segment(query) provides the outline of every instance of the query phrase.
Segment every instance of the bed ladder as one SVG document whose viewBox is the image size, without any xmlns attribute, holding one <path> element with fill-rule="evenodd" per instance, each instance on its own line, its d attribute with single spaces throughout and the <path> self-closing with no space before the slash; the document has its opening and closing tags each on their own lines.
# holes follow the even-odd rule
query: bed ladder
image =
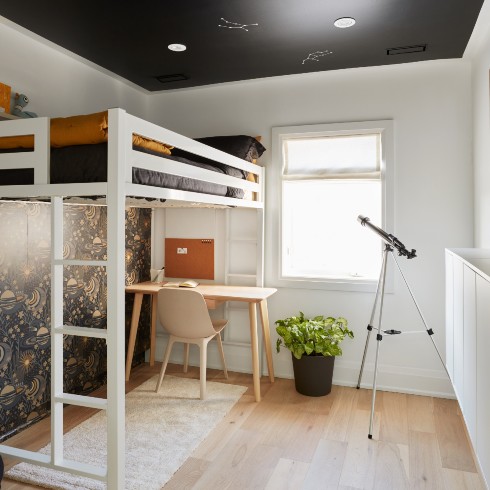
<svg viewBox="0 0 490 490">
<path fill-rule="evenodd" d="M 256 236 L 247 237 L 237 236 L 232 232 L 234 228 L 232 214 L 243 210 L 225 209 L 225 252 L 224 283 L 227 285 L 238 285 L 264 287 L 264 209 L 259 207 L 256 211 L 256 223 L 255 230 Z M 235 272 L 231 264 L 231 248 L 239 244 L 254 246 L 256 257 L 255 272 L 251 274 L 245 273 Z M 230 305 L 230 302 L 225 302 L 224 311 L 225 318 L 229 320 L 233 316 L 233 312 L 247 311 L 242 305 L 238 306 Z M 264 358 L 265 353 L 262 334 L 258 338 L 260 357 L 260 373 L 263 374 Z M 238 345 L 245 345 L 242 343 L 233 341 L 231 337 L 231 329 L 223 329 L 223 338 L 224 342 Z"/>
<path fill-rule="evenodd" d="M 52 241 L 51 268 L 51 454 L 46 454 L 5 445 L 1 445 L 1 453 L 29 463 L 75 474 L 107 482 L 107 467 L 100 467 L 79 462 L 65 459 L 63 453 L 63 405 L 68 404 L 99 409 L 107 409 L 107 399 L 63 393 L 63 335 L 73 335 L 108 339 L 107 329 L 70 326 L 63 325 L 63 267 L 67 265 L 98 266 L 107 266 L 107 261 L 63 260 L 63 197 L 51 197 L 51 237 Z"/>
<path fill-rule="evenodd" d="M 63 268 L 68 265 L 79 266 L 107 267 L 107 260 L 63 260 L 63 197 L 52 197 L 51 202 L 52 253 L 51 282 L 51 421 L 51 464 L 54 468 L 103 481 L 107 481 L 107 466 L 100 467 L 65 459 L 63 444 L 63 404 L 68 404 L 97 409 L 107 409 L 107 399 L 64 393 L 63 388 L 63 335 L 70 335 L 105 339 L 107 343 L 107 329 L 64 325 L 63 312 Z"/>
<path fill-rule="evenodd" d="M 122 133 L 124 128 L 121 113 L 109 111 L 109 132 L 113 135 L 109 137 L 108 157 L 107 216 L 107 261 L 63 260 L 63 202 L 61 197 L 52 197 L 52 376 L 51 429 L 52 445 L 51 464 L 56 468 L 107 482 L 107 490 L 119 490 L 125 487 L 125 301 L 125 199 L 124 174 L 121 162 L 126 161 L 120 156 L 124 153 Z M 98 266 L 106 266 L 107 278 L 107 329 L 103 329 L 67 326 L 63 325 L 63 269 L 65 265 Z M 63 393 L 63 338 L 65 334 L 106 339 L 107 355 L 107 399 Z M 107 459 L 105 468 L 63 459 L 63 403 L 106 410 L 107 428 Z"/>
<path fill-rule="evenodd" d="M 131 145 L 131 139 L 126 129 L 126 113 L 119 109 L 109 109 L 108 174 L 107 185 L 100 194 L 105 194 L 107 199 L 107 261 L 63 260 L 63 199 L 56 185 L 52 189 L 42 186 L 41 191 L 48 191 L 41 196 L 51 196 L 52 275 L 51 280 L 51 454 L 46 455 L 33 451 L 0 444 L 0 453 L 25 462 L 91 478 L 106 482 L 108 490 L 119 490 L 125 487 L 125 279 L 125 243 L 126 151 Z M 106 267 L 107 277 L 107 330 L 63 325 L 63 269 L 65 265 Z M 106 339 L 107 350 L 107 399 L 63 393 L 63 335 L 73 335 Z M 63 406 L 67 404 L 107 410 L 107 459 L 105 468 L 65 459 L 63 448 Z M 49 164 L 49 136 L 43 149 Z M 49 135 L 49 122 L 45 119 L 45 134 Z M 76 187 L 70 187 L 71 195 L 78 195 Z M 47 174 L 41 177 L 46 185 L 49 181 Z"/>
</svg>

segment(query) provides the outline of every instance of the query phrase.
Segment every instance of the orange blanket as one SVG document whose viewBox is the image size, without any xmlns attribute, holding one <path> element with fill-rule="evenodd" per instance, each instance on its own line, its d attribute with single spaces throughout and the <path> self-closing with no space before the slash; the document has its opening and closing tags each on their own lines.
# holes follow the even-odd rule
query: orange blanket
<svg viewBox="0 0 490 490">
<path fill-rule="evenodd" d="M 107 142 L 108 134 L 108 113 L 106 111 L 97 113 L 60 118 L 52 118 L 50 122 L 50 131 L 51 147 L 57 148 L 76 145 L 95 144 Z M 21 135 L 23 136 L 0 137 L 0 149 L 14 149 L 25 148 L 29 149 L 34 147 L 34 135 Z M 133 145 L 139 147 L 149 149 L 159 153 L 170 155 L 172 147 L 163 143 L 135 134 L 133 134 Z"/>
</svg>

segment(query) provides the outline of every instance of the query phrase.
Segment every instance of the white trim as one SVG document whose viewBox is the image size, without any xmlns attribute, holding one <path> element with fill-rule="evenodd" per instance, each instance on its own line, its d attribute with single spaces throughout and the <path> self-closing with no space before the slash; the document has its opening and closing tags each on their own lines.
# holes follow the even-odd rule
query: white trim
<svg viewBox="0 0 490 490">
<path fill-rule="evenodd" d="M 456 398 L 450 381 L 443 369 L 424 369 L 412 367 L 378 364 L 377 389 L 385 391 L 454 399 Z M 336 357 L 333 379 L 333 384 L 352 387 L 356 386 L 359 373 L 359 362 L 346 360 L 342 357 Z M 289 355 L 280 355 L 275 357 L 274 361 L 275 375 L 281 378 L 294 379 L 291 366 L 291 359 Z M 373 386 L 374 362 L 366 362 L 364 369 L 361 388 L 371 390 Z M 373 344 L 370 349 L 376 349 Z M 417 385 L 417 389 L 412 388 Z"/>
<path fill-rule="evenodd" d="M 268 196 L 267 217 L 270 224 L 267 237 L 270 268 L 268 272 L 267 282 L 270 286 L 306 289 L 318 289 L 369 292 L 375 292 L 377 279 L 367 280 L 358 279 L 340 278 L 325 279 L 321 278 L 281 278 L 282 222 L 282 171 L 284 163 L 282 156 L 283 140 L 292 138 L 315 137 L 331 135 L 366 134 L 377 132 L 381 135 L 382 151 L 380 157 L 382 189 L 382 212 L 383 220 L 382 227 L 388 230 L 393 230 L 394 220 L 394 124 L 392 120 L 378 120 L 346 123 L 329 123 L 323 124 L 272 128 L 272 167 L 270 171 L 269 186 L 274 188 L 274 193 L 269 192 Z M 386 283 L 386 292 L 393 292 L 393 273 L 390 267 L 387 274 Z"/>
</svg>

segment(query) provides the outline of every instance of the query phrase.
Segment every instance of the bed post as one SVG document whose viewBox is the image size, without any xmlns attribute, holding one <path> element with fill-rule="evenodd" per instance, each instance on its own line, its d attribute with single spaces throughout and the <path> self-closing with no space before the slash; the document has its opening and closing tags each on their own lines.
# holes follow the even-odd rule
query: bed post
<svg viewBox="0 0 490 490">
<path fill-rule="evenodd" d="M 257 211 L 257 256 L 256 279 L 256 287 L 264 287 L 264 233 L 265 229 L 264 214 L 264 208 L 257 208 L 256 213 Z"/>
<path fill-rule="evenodd" d="M 52 250 L 51 265 L 51 463 L 62 466 L 64 457 L 63 442 L 63 403 L 58 400 L 63 394 L 63 336 L 55 333 L 63 324 L 63 267 L 62 263 L 63 255 L 63 197 L 53 196 L 51 200 L 51 246 Z"/>
<path fill-rule="evenodd" d="M 125 487 L 125 372 L 125 263 L 124 257 L 125 251 L 125 149 L 124 140 L 125 118 L 126 112 L 120 109 L 109 109 L 109 116 L 107 214 L 107 240 L 108 244 L 107 285 L 108 296 L 107 301 L 107 404 L 107 485 L 109 490 L 117 490 Z"/>
</svg>

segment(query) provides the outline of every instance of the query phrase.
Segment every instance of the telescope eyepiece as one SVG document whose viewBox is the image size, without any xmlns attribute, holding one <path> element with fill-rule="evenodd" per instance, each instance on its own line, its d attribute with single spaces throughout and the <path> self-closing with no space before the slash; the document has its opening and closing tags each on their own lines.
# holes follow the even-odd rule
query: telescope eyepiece
<svg viewBox="0 0 490 490">
<path fill-rule="evenodd" d="M 371 220 L 367 217 L 362 216 L 364 215 L 359 215 L 358 218 L 358 220 L 362 226 L 364 226 L 367 224 L 365 223 L 370 221 Z"/>
</svg>

